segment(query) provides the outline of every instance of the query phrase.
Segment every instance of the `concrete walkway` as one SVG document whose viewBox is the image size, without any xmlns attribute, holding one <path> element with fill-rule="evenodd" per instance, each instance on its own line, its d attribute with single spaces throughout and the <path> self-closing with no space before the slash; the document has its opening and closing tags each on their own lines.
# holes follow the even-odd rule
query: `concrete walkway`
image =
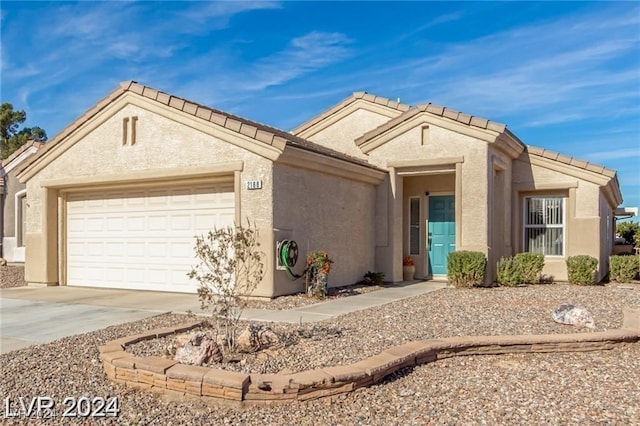
<svg viewBox="0 0 640 426">
<path fill-rule="evenodd" d="M 243 312 L 242 319 L 256 321 L 294 323 L 314 322 L 332 318 L 336 316 L 385 304 L 444 288 L 448 285 L 444 282 L 424 281 L 412 282 L 393 285 L 377 291 L 331 300 L 288 310 L 269 310 L 247 309 Z"/>
<path fill-rule="evenodd" d="M 35 344 L 46 343 L 67 336 L 83 333 L 168 312 L 203 314 L 196 294 L 191 294 L 75 287 L 28 287 L 0 289 L 0 354 Z M 256 321 L 296 323 L 320 321 L 344 314 L 423 294 L 446 287 L 446 283 L 429 281 L 425 282 L 418 281 L 393 285 L 378 291 L 331 300 L 285 311 L 250 309 L 244 311 L 242 319 Z"/>
</svg>

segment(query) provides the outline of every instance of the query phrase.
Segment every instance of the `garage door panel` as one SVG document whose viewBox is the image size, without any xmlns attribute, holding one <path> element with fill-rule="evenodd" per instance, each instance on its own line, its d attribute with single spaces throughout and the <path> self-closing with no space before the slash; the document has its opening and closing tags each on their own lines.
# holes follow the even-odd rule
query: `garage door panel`
<svg viewBox="0 0 640 426">
<path fill-rule="evenodd" d="M 190 261 L 194 259 L 193 242 L 187 242 L 181 243 L 177 242 L 173 242 L 171 245 L 171 255 L 175 262 L 180 262 L 180 264 L 185 264 L 184 260 L 190 260 Z"/>
<path fill-rule="evenodd" d="M 207 232 L 214 227 L 232 225 L 235 217 L 234 210 L 235 201 L 232 184 L 225 185 L 160 189 L 99 192 L 83 194 L 69 194 L 67 205 L 67 281 L 69 285 L 189 292 L 196 293 L 197 283 L 188 279 L 187 275 L 195 261 L 193 249 L 195 242 L 194 237 Z"/>
<path fill-rule="evenodd" d="M 181 231 L 188 230 L 192 228 L 191 218 L 191 214 L 182 214 L 174 213 L 171 217 L 171 231 Z"/>
</svg>

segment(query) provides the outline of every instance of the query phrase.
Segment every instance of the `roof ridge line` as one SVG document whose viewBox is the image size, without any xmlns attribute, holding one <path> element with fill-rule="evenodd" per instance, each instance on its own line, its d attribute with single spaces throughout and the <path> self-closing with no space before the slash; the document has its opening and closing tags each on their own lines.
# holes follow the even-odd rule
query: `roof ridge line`
<svg viewBox="0 0 640 426">
<path fill-rule="evenodd" d="M 136 82 L 130 82 L 128 90 L 189 114 L 195 116 L 256 140 L 273 146 L 277 142 L 305 149 L 337 159 L 372 168 L 377 168 L 366 161 L 332 149 L 322 146 L 286 131 L 217 109 L 146 86 Z"/>
<path fill-rule="evenodd" d="M 305 122 L 297 126 L 291 131 L 294 135 L 303 132 L 325 119 L 332 116 L 345 107 L 358 100 L 363 100 L 373 104 L 380 105 L 389 108 L 404 112 L 410 109 L 411 105 L 398 102 L 379 96 L 371 94 L 365 91 L 355 91 L 352 94 L 328 109 L 314 116 Z"/>
<path fill-rule="evenodd" d="M 355 140 L 356 144 L 360 145 L 390 129 L 395 127 L 410 118 L 421 112 L 426 112 L 430 114 L 453 120 L 471 127 L 475 127 L 486 130 L 489 130 L 501 133 L 507 130 L 507 125 L 499 122 L 460 112 L 451 108 L 429 102 L 422 103 L 412 107 L 398 116 L 386 122 L 367 132 Z"/>
</svg>

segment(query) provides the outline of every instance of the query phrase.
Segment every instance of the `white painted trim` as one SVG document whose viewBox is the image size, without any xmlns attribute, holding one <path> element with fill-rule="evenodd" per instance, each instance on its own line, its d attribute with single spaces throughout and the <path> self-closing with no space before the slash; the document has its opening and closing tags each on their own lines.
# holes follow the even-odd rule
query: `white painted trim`
<svg viewBox="0 0 640 426">
<path fill-rule="evenodd" d="M 25 263 L 25 247 L 17 247 L 17 239 L 14 237 L 5 237 L 2 239 L 3 255 L 4 259 L 8 262 L 17 263 Z"/>
<path fill-rule="evenodd" d="M 16 239 L 16 247 L 25 247 L 27 241 L 21 241 L 21 237 L 20 237 L 22 229 L 21 218 L 27 213 L 21 211 L 22 202 L 20 202 L 22 197 L 27 197 L 26 190 L 27 189 L 23 189 L 15 194 L 14 205 L 14 222 L 15 220 L 14 229 L 14 235 Z M 19 243 L 23 243 L 20 246 Z"/>
<path fill-rule="evenodd" d="M 534 198 L 561 198 L 562 202 L 563 216 L 563 222 L 561 227 L 563 240 L 562 243 L 562 255 L 551 255 L 543 254 L 545 258 L 556 259 L 562 259 L 566 257 L 567 231 L 567 202 L 568 196 L 562 195 L 563 196 L 544 194 L 531 194 L 523 196 L 522 201 L 522 215 L 521 246 L 522 252 L 525 252 L 526 240 L 526 230 L 527 226 L 526 221 L 527 203 L 527 199 Z M 560 228 L 557 226 L 552 226 L 552 228 Z"/>
<path fill-rule="evenodd" d="M 31 146 L 28 148 L 15 158 L 10 161 L 6 166 L 3 166 L 4 172 L 3 170 L 3 175 L 7 174 L 16 167 L 29 157 L 37 152 L 38 148 L 34 146 Z"/>
<path fill-rule="evenodd" d="M 421 220 L 423 209 L 423 202 L 422 198 L 425 196 L 409 196 L 407 199 L 407 221 L 408 227 L 407 250 L 408 256 L 420 256 L 422 251 L 420 247 L 421 233 L 418 233 L 418 245 L 419 249 L 417 254 L 411 253 L 411 230 L 412 226 L 411 219 L 411 199 L 418 199 L 418 230 L 420 231 L 422 220 Z"/>
</svg>

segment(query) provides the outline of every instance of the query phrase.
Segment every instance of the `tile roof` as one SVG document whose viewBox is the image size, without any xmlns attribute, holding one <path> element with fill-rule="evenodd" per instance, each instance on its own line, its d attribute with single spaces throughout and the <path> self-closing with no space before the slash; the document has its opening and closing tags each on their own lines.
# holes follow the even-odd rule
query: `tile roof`
<svg viewBox="0 0 640 426">
<path fill-rule="evenodd" d="M 10 155 L 6 159 L 2 160 L 2 166 L 5 167 L 12 161 L 32 146 L 39 150 L 43 148 L 45 143 L 32 140 L 29 140 L 21 146 Z"/>
<path fill-rule="evenodd" d="M 330 157 L 378 170 L 378 168 L 365 161 L 319 145 L 279 129 L 256 122 L 172 95 L 138 83 L 134 81 L 125 81 L 81 116 L 55 136 L 45 147 L 45 151 L 54 146 L 56 142 L 63 139 L 110 104 L 114 100 L 126 92 L 131 92 L 194 116 L 213 123 L 266 144 L 281 143 Z"/>
<path fill-rule="evenodd" d="M 612 178 L 616 176 L 616 171 L 603 166 L 581 160 L 574 157 L 564 155 L 557 152 L 542 148 L 527 145 L 526 150 L 528 153 L 576 167 L 596 173 Z"/>
<path fill-rule="evenodd" d="M 460 112 L 456 110 L 431 103 L 424 103 L 408 109 L 402 114 L 375 128 L 356 139 L 356 144 L 361 145 L 375 137 L 397 126 L 407 120 L 423 112 L 426 112 L 438 116 L 453 120 L 471 127 L 475 127 L 495 131 L 499 133 L 504 132 L 507 126 L 504 124 L 483 118 L 474 116 Z"/>
<path fill-rule="evenodd" d="M 411 107 L 411 106 L 379 96 L 373 95 L 363 91 L 355 92 L 354 93 L 339 103 L 292 130 L 292 134 L 297 134 L 302 132 L 323 120 L 335 114 L 350 104 L 358 100 L 362 100 L 403 112 L 408 111 Z"/>
</svg>

